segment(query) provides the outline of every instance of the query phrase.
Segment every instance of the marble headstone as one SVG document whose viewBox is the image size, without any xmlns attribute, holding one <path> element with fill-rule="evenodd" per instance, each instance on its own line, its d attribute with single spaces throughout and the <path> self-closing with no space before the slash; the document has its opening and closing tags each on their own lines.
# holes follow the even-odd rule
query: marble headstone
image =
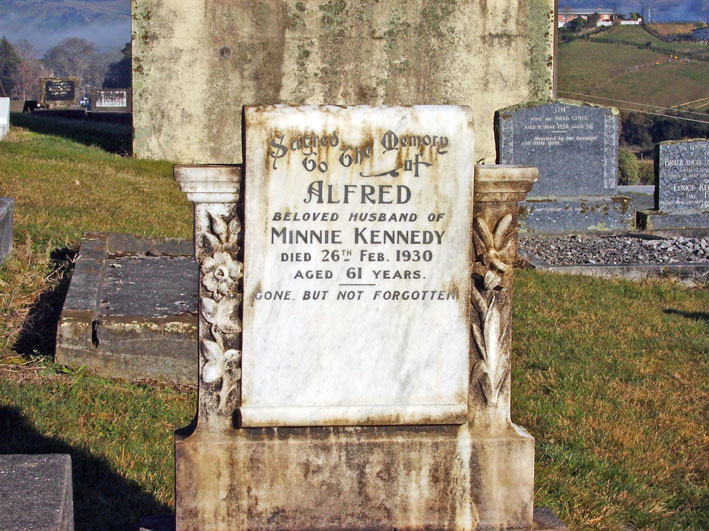
<svg viewBox="0 0 709 531">
<path fill-rule="evenodd" d="M 521 227 L 525 230 L 535 232 L 569 232 L 591 230 L 627 229 L 633 226 L 635 215 L 629 199 L 616 195 L 618 160 L 619 115 L 616 109 L 559 100 L 506 108 L 497 112 L 495 122 L 499 164 L 524 164 L 539 167 L 539 179 L 530 193 L 527 201 L 522 204 Z"/>
<path fill-rule="evenodd" d="M 0 100 L 0 141 L 9 130 L 10 122 L 10 98 L 2 97 Z"/>
<path fill-rule="evenodd" d="M 246 108 L 245 256 L 244 313 L 241 418 L 244 426 L 362 425 L 367 424 L 447 424 L 464 422 L 467 412 L 470 333 L 469 316 L 473 163 L 473 129 L 470 109 L 461 107 L 293 107 L 277 106 Z"/>
</svg>

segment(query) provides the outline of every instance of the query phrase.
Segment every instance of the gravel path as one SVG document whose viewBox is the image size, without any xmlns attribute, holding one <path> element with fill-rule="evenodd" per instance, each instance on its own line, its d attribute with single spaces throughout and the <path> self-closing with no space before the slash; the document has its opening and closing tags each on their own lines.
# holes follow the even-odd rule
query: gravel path
<svg viewBox="0 0 709 531">
<path fill-rule="evenodd" d="M 551 265 L 609 264 L 636 264 L 709 263 L 709 238 L 687 238 L 683 237 L 663 239 L 646 239 L 628 236 L 572 235 L 574 236 L 521 236 L 519 244 L 520 249 L 535 255 Z"/>
</svg>

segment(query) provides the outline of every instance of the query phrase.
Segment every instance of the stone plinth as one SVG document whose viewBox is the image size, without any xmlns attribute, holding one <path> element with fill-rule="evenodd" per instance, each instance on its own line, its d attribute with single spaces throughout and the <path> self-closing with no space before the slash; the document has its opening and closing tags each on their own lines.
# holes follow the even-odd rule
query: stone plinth
<svg viewBox="0 0 709 531">
<path fill-rule="evenodd" d="M 239 200 L 241 171 L 238 167 L 175 167 L 176 179 L 195 203 L 195 240 L 202 273 L 200 325 L 200 372 L 197 423 L 176 436 L 176 529 L 293 528 L 439 528 L 444 529 L 533 528 L 534 438 L 510 421 L 510 381 L 512 264 L 516 256 L 517 202 L 523 199 L 537 177 L 536 168 L 479 166 L 475 170 L 472 265 L 468 274 L 473 282 L 465 302 L 471 317 L 466 378 L 468 382 L 465 417 L 455 424 L 433 425 L 270 427 L 244 427 L 240 417 L 241 381 L 240 261 L 241 226 L 236 207 Z M 203 299 L 213 297 L 220 287 L 213 272 L 217 266 L 225 268 L 218 279 L 234 278 L 232 284 L 225 283 L 218 299 L 231 313 L 223 331 L 215 330 L 217 307 Z"/>
<path fill-rule="evenodd" d="M 34 455 L 14 454 L 12 455 L 0 455 L 0 527 L 6 531 L 42 530 L 73 531 L 74 523 L 71 456 L 67 454 L 46 454 Z"/>
</svg>

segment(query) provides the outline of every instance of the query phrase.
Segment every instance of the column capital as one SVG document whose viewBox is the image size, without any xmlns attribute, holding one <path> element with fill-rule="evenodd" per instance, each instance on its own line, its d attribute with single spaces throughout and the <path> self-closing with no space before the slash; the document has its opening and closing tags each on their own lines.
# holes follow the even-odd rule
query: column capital
<svg viewBox="0 0 709 531">
<path fill-rule="evenodd" d="M 240 196 L 242 167 L 238 165 L 174 165 L 174 177 L 191 202 L 198 203 L 233 203 L 238 202 Z"/>
</svg>

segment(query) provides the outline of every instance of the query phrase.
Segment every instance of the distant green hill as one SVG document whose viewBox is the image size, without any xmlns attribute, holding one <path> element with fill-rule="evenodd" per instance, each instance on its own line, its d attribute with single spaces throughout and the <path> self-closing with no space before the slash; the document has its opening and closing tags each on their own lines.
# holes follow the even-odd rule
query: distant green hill
<svg viewBox="0 0 709 531">
<path fill-rule="evenodd" d="M 620 102 L 614 103 L 610 100 L 621 100 L 665 107 L 675 106 L 709 97 L 709 61 L 701 61 L 698 57 L 709 59 L 709 48 L 693 42 L 666 42 L 651 35 L 640 26 L 623 26 L 613 28 L 590 36 L 586 39 L 577 39 L 567 43 L 560 43 L 558 49 L 558 74 L 557 87 L 560 97 L 579 98 L 576 94 L 585 94 L 587 99 L 605 98 L 609 100 L 596 100 L 620 107 L 630 107 Z M 688 106 L 706 110 L 707 106 L 700 103 Z M 605 42 L 609 40 L 626 42 Z"/>
</svg>

